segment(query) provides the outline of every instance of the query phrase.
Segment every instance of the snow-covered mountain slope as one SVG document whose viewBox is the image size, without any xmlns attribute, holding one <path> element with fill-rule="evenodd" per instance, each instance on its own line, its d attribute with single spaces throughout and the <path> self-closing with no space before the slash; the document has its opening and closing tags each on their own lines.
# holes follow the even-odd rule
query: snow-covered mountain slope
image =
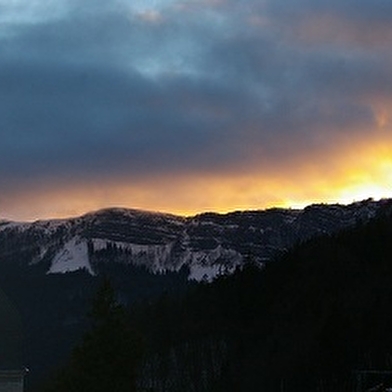
<svg viewBox="0 0 392 392">
<path fill-rule="evenodd" d="M 199 281 L 205 279 L 210 280 L 218 275 L 230 273 L 247 262 L 260 263 L 270 260 L 280 252 L 290 247 L 295 243 L 323 233 L 332 233 L 360 222 L 366 222 L 391 204 L 390 200 L 373 201 L 366 200 L 349 205 L 312 205 L 302 210 L 282 209 L 270 209 L 262 211 L 248 211 L 225 214 L 206 213 L 187 218 L 166 214 L 124 209 L 105 209 L 75 218 L 24 223 L 0 221 L 0 263 L 21 263 L 26 265 L 39 264 L 46 266 L 46 273 L 52 274 L 85 269 L 91 274 L 98 273 L 101 263 L 110 262 L 119 262 L 142 266 L 154 273 L 177 271 L 184 267 L 189 268 L 189 278 Z"/>
<path fill-rule="evenodd" d="M 52 261 L 51 266 L 48 272 L 51 273 L 61 273 L 74 271 L 80 269 L 86 269 L 89 273 L 93 274 L 93 272 L 89 262 L 88 249 L 86 241 L 76 236 L 64 245 L 54 257 Z"/>
</svg>

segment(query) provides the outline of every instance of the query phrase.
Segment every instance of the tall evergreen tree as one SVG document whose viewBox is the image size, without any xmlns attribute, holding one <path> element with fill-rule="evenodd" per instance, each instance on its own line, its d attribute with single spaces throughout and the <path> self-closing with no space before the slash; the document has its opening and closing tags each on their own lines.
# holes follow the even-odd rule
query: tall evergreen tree
<svg viewBox="0 0 392 392">
<path fill-rule="evenodd" d="M 69 363 L 61 373 L 54 385 L 56 391 L 79 392 L 108 392 L 112 391 L 121 392 L 129 392 L 136 391 L 136 381 L 137 367 L 141 357 L 141 340 L 135 334 L 130 325 L 126 310 L 116 300 L 114 291 L 109 281 L 105 279 L 99 289 L 92 303 L 92 307 L 89 315 L 91 322 L 91 329 L 85 334 L 81 343 L 74 349 Z"/>
</svg>

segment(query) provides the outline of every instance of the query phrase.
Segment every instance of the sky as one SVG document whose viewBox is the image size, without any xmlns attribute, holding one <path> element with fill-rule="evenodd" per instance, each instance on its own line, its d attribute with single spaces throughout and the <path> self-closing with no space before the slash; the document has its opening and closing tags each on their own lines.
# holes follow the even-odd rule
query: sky
<svg viewBox="0 0 392 392">
<path fill-rule="evenodd" d="M 40 0 L 0 0 L 0 219 L 31 220 L 72 216 L 107 207 L 127 207 L 189 215 L 204 211 L 224 212 L 242 209 L 261 209 L 274 206 L 298 208 L 314 202 L 348 203 L 370 197 L 377 199 L 391 196 L 392 174 L 392 2 L 388 0 Z"/>
</svg>

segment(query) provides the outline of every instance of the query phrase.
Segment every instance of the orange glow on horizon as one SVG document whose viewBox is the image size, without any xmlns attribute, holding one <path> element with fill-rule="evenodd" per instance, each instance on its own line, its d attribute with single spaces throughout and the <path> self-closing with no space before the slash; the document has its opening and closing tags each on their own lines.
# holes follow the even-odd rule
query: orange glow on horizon
<svg viewBox="0 0 392 392">
<path fill-rule="evenodd" d="M 129 182 L 124 181 L 83 184 L 59 187 L 54 190 L 47 189 L 33 190 L 18 197 L 12 195 L 4 201 L 2 210 L 8 210 L 8 215 L 0 217 L 15 220 L 29 220 L 70 217 L 75 216 L 91 211 L 109 207 L 122 207 L 164 212 L 187 216 L 208 211 L 224 213 L 236 210 L 259 209 L 274 207 L 301 208 L 313 203 L 341 203 L 345 204 L 369 198 L 377 199 L 392 197 L 392 142 L 384 141 L 375 142 L 371 145 L 365 142 L 348 151 L 346 148 L 325 162 L 323 166 L 311 163 L 309 159 L 301 165 L 285 170 L 280 169 L 275 173 L 262 176 L 254 169 L 245 174 L 228 173 L 224 175 L 204 174 L 190 176 L 166 177 L 149 181 L 136 180 Z"/>
</svg>

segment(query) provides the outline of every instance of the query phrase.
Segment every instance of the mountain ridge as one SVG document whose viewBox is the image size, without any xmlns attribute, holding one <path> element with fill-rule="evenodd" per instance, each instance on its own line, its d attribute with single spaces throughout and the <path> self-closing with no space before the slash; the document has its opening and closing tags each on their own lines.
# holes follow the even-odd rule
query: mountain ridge
<svg viewBox="0 0 392 392">
<path fill-rule="evenodd" d="M 302 208 L 273 206 L 259 209 L 236 209 L 225 212 L 220 212 L 208 210 L 189 215 L 185 214 L 179 214 L 167 212 L 163 212 L 158 210 L 150 210 L 141 208 L 125 207 L 121 207 L 115 206 L 96 209 L 82 213 L 59 218 L 42 218 L 27 220 L 18 220 L 6 218 L 0 218 L 0 226 L 8 224 L 19 224 L 24 225 L 41 224 L 45 224 L 49 222 L 57 222 L 59 223 L 72 220 L 76 220 L 90 216 L 92 216 L 109 212 L 122 212 L 131 214 L 134 213 L 140 215 L 152 215 L 172 217 L 173 218 L 187 220 L 207 216 L 216 216 L 223 217 L 245 213 L 259 213 L 277 211 L 297 211 L 299 212 L 309 208 L 326 207 L 351 207 L 367 203 L 387 203 L 392 200 L 392 198 L 383 198 L 376 200 L 370 197 L 365 199 L 354 201 L 350 203 L 337 203 L 319 202 L 311 203 Z"/>
<path fill-rule="evenodd" d="M 112 260 L 144 267 L 153 273 L 175 272 L 184 267 L 189 268 L 189 279 L 210 281 L 222 274 L 230 274 L 251 260 L 258 265 L 270 260 L 296 243 L 317 235 L 332 233 L 362 221 L 366 222 L 392 203 L 390 199 L 382 199 L 378 201 L 368 199 L 347 205 L 335 204 L 313 204 L 301 209 L 270 208 L 265 210 L 235 211 L 223 214 L 207 212 L 188 217 L 171 214 L 126 208 L 107 208 L 66 219 L 39 220 L 32 222 L 0 221 L 0 262 L 7 262 L 8 258 L 30 265 L 46 262 L 50 266 L 45 270 L 48 274 L 70 272 L 83 269 L 94 275 L 99 273 L 100 265 L 108 254 Z"/>
</svg>

